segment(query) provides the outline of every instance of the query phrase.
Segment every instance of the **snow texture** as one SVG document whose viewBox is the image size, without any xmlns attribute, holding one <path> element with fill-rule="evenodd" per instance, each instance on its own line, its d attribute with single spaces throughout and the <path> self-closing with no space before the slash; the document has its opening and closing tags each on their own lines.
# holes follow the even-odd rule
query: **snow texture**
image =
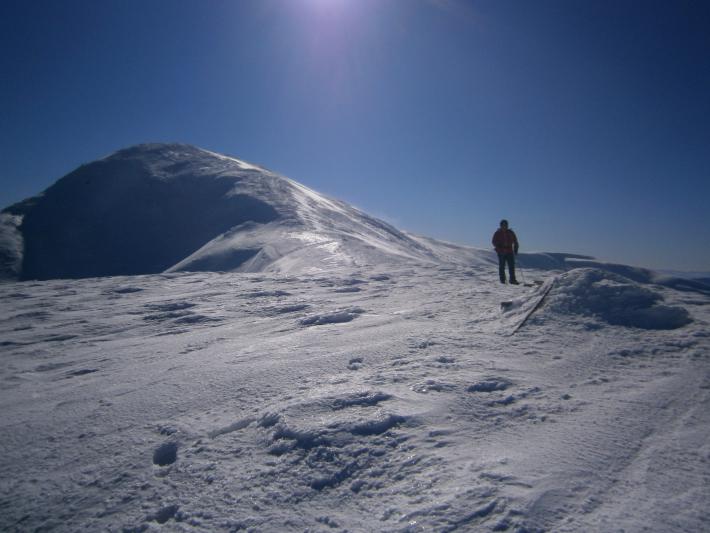
<svg viewBox="0 0 710 533">
<path fill-rule="evenodd" d="M 587 268 L 560 274 L 530 270 L 528 276 L 555 282 L 524 326 L 509 334 L 539 297 L 541 289 L 498 285 L 496 269 L 416 264 L 401 268 L 336 269 L 326 276 L 207 272 L 0 284 L 0 333 L 2 340 L 0 463 L 0 530 L 150 530 L 163 525 L 177 531 L 328 531 L 479 531 L 701 531 L 707 526 L 710 471 L 710 312 L 708 296 L 637 283 L 608 272 Z M 636 313 L 660 307 L 686 311 L 660 312 L 651 328 Z M 501 311 L 501 298 L 523 303 Z M 358 286 L 359 292 L 338 292 L 343 286 Z"/>
<path fill-rule="evenodd" d="M 689 323 L 691 319 L 687 310 L 683 307 L 663 305 L 659 303 L 663 298 L 660 293 L 614 273 L 588 268 L 572 270 L 559 277 L 549 296 L 549 311 L 562 315 L 583 315 L 592 316 L 609 324 L 649 329 L 676 329 Z"/>
<path fill-rule="evenodd" d="M 200 244 L 167 269 L 167 253 L 125 259 L 124 266 L 152 265 L 160 272 L 85 278 L 79 274 L 100 271 L 106 263 L 78 242 L 70 255 L 60 256 L 48 241 L 30 243 L 31 229 L 54 220 L 37 199 L 5 212 L 6 237 L 21 229 L 29 255 L 22 278 L 69 273 L 78 279 L 10 281 L 0 284 L 0 531 L 514 531 L 704 531 L 710 522 L 710 296 L 701 280 L 684 285 L 677 278 L 561 254 L 520 254 L 531 287 L 500 285 L 492 253 L 408 235 L 255 165 L 179 145 L 150 145 L 111 155 L 100 163 L 109 168 L 131 161 L 158 182 L 135 190 L 173 182 L 173 174 L 224 165 L 223 213 L 237 205 L 260 206 L 263 221 L 247 220 L 223 230 L 222 215 L 187 236 Z M 178 153 L 171 168 L 161 157 L 183 149 L 198 158 L 184 166 Z M 103 182 L 91 165 L 72 179 Z M 4 237 L 5 250 L 22 251 L 22 241 Z M 148 243 L 125 249 L 140 256 Z M 204 227 L 219 233 L 202 242 Z M 229 254 L 252 250 L 250 257 Z"/>
</svg>

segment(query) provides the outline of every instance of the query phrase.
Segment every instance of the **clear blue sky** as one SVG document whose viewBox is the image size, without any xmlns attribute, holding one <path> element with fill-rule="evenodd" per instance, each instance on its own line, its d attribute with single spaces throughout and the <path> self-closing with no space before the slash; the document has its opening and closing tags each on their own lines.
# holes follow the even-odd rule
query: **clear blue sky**
<svg viewBox="0 0 710 533">
<path fill-rule="evenodd" d="M 500 218 L 509 218 L 525 250 L 575 252 L 640 266 L 710 271 L 710 2 L 683 0 L 468 1 L 446 0 L 19 0 L 1 0 L 0 13 L 0 207 L 35 194 L 77 166 L 125 146 L 148 141 L 182 141 L 259 163 L 327 194 L 349 202 L 404 229 L 447 240 L 487 247 Z"/>
</svg>

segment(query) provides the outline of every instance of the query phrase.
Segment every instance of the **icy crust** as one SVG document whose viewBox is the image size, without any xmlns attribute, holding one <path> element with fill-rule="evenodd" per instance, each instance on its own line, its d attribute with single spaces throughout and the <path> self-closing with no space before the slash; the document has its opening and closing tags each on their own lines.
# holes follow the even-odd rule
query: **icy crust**
<svg viewBox="0 0 710 533">
<path fill-rule="evenodd" d="M 548 313 L 592 317 L 607 324 L 653 330 L 669 330 L 679 328 L 693 322 L 687 310 L 681 307 L 662 305 L 663 297 L 659 292 L 647 286 L 643 286 L 623 276 L 610 272 L 592 268 L 579 268 L 558 276 L 545 304 L 545 308 Z"/>
</svg>

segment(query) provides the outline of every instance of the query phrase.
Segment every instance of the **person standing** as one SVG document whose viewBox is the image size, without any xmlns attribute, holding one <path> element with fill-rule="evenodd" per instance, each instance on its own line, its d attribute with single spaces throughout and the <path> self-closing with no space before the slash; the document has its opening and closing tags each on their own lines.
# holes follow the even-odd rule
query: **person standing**
<svg viewBox="0 0 710 533">
<path fill-rule="evenodd" d="M 493 236 L 492 243 L 498 256 L 499 262 L 499 270 L 500 282 L 506 284 L 505 268 L 506 262 L 508 266 L 509 279 L 511 284 L 519 284 L 515 275 L 515 256 L 518 253 L 519 245 L 516 235 L 512 229 L 509 229 L 509 225 L 507 220 L 504 219 L 500 221 L 500 226 Z"/>
</svg>

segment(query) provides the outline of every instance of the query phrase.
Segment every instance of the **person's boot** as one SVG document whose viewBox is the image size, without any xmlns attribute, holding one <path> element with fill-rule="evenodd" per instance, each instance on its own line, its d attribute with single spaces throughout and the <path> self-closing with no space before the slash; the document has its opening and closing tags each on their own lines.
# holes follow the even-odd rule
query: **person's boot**
<svg viewBox="0 0 710 533">
<path fill-rule="evenodd" d="M 510 282 L 510 284 L 518 285 L 520 283 L 517 280 L 513 279 Z"/>
</svg>

